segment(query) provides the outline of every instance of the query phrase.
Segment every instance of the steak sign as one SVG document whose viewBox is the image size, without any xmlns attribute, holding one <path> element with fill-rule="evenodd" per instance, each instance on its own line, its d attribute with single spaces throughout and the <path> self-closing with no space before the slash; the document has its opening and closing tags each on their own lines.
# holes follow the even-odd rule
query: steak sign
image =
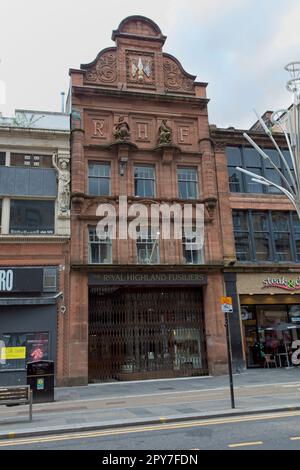
<svg viewBox="0 0 300 470">
<path fill-rule="evenodd" d="M 295 279 L 289 279 L 284 276 L 280 277 L 269 277 L 263 280 L 263 288 L 274 287 L 289 291 L 293 291 L 300 290 L 300 276 L 299 276 Z"/>
</svg>

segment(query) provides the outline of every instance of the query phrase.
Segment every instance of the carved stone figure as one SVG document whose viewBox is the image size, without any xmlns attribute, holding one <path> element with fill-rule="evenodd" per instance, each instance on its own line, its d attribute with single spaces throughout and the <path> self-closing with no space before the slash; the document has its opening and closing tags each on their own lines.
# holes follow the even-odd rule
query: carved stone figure
<svg viewBox="0 0 300 470">
<path fill-rule="evenodd" d="M 114 136 L 116 140 L 121 141 L 129 141 L 130 137 L 130 128 L 128 124 L 125 120 L 124 116 L 120 116 L 119 119 L 118 123 L 115 126 Z"/>
<path fill-rule="evenodd" d="M 54 153 L 52 157 L 53 166 L 57 170 L 58 184 L 58 216 L 68 216 L 70 213 L 70 172 L 68 168 L 69 164 L 68 160 L 65 158 L 60 158 Z"/>
<path fill-rule="evenodd" d="M 161 124 L 159 128 L 159 134 L 158 141 L 159 145 L 167 144 L 171 144 L 172 142 L 172 130 L 167 124 L 166 120 L 162 120 Z"/>
</svg>

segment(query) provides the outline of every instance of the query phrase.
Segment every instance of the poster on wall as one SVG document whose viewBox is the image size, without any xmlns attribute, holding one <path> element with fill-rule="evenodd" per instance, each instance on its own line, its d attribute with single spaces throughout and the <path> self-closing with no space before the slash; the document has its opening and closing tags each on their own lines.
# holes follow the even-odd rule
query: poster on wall
<svg viewBox="0 0 300 470">
<path fill-rule="evenodd" d="M 26 344 L 27 348 L 27 362 L 45 360 L 49 358 L 49 333 L 33 333 L 31 334 L 27 334 L 27 339 Z"/>
<path fill-rule="evenodd" d="M 26 363 L 41 360 L 45 360 L 49 359 L 49 332 L 36 332 L 34 333 L 5 333 L 0 336 L 0 369 L 4 370 L 21 369 L 26 369 Z"/>
</svg>

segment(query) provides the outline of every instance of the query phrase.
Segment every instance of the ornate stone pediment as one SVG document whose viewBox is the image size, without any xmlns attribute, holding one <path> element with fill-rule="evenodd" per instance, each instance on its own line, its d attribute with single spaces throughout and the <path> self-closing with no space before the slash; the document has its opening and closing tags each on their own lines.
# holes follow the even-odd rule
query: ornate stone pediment
<svg viewBox="0 0 300 470">
<path fill-rule="evenodd" d="M 117 86 L 117 67 L 116 52 L 116 48 L 107 48 L 100 52 L 97 57 L 92 63 L 88 64 L 81 65 L 82 69 L 86 70 L 85 83 L 113 86 Z"/>
<path fill-rule="evenodd" d="M 117 30 L 113 30 L 112 38 L 114 41 L 117 37 L 124 36 L 130 36 L 150 38 L 155 38 L 163 42 L 164 42 L 165 38 L 162 34 L 160 29 L 156 23 L 152 20 L 143 16 L 138 15 L 134 15 L 126 18 L 121 22 Z"/>
<path fill-rule="evenodd" d="M 183 68 L 178 60 L 174 57 L 169 54 L 163 54 L 164 83 L 166 90 L 173 92 L 195 94 L 194 83 L 196 76 L 187 73 Z"/>
</svg>

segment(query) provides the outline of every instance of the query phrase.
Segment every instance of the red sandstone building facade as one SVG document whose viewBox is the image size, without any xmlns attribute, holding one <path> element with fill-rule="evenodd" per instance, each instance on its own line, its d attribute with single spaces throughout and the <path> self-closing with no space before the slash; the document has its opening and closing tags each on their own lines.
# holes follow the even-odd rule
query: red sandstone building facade
<svg viewBox="0 0 300 470">
<path fill-rule="evenodd" d="M 258 122 L 247 131 L 232 128 L 222 129 L 215 126 L 210 127 L 211 137 L 214 142 L 219 205 L 223 238 L 227 240 L 228 253 L 236 260 L 234 265 L 224 267 L 224 277 L 229 277 L 235 287 L 233 293 L 241 327 L 243 351 L 247 367 L 262 367 L 269 366 L 266 358 L 270 358 L 277 367 L 290 366 L 293 342 L 300 339 L 300 287 L 299 278 L 300 244 L 300 231 L 298 217 L 290 201 L 275 188 L 260 185 L 252 181 L 250 177 L 239 172 L 236 167 L 243 167 L 282 186 L 281 177 L 274 169 L 268 160 L 264 160 L 247 142 L 243 135 L 245 131 L 265 151 L 272 161 L 281 171 L 283 176 L 289 180 L 289 176 L 281 161 L 277 152 Z M 279 128 L 270 122 L 270 112 L 266 112 L 263 117 L 268 127 L 272 127 L 273 135 L 293 172 L 291 159 L 284 136 Z"/>
<path fill-rule="evenodd" d="M 76 384 L 106 380 L 118 380 L 195 375 L 223 372 L 227 366 L 224 321 L 220 306 L 220 298 L 226 291 L 222 271 L 225 262 L 235 257 L 233 246 L 221 232 L 220 213 L 214 154 L 209 128 L 206 91 L 206 83 L 196 82 L 195 77 L 185 72 L 178 60 L 162 50 L 166 38 L 155 23 L 147 18 L 137 16 L 124 19 L 112 36 L 116 45 L 101 51 L 93 62 L 71 72 L 72 134 L 71 138 L 72 164 L 71 268 L 70 275 L 69 346 L 68 371 L 60 383 Z M 118 213 L 119 195 L 128 196 L 128 203 L 141 202 L 149 208 L 151 203 L 200 203 L 205 205 L 205 237 L 204 250 L 197 254 L 186 240 L 164 240 L 150 236 L 146 239 L 99 241 L 96 236 L 95 228 L 100 218 L 95 213 L 100 202 L 112 204 Z M 238 337 L 240 333 L 238 321 L 234 333 Z"/>
</svg>

